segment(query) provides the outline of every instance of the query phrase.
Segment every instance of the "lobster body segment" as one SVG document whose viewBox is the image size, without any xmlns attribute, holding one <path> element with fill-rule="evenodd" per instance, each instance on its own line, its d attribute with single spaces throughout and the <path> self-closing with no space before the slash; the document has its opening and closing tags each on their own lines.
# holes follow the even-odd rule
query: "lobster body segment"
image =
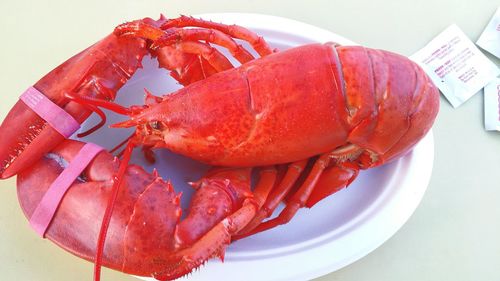
<svg viewBox="0 0 500 281">
<path fill-rule="evenodd" d="M 330 44 L 311 44 L 276 53 L 245 64 L 238 68 L 221 72 L 164 97 L 162 101 L 149 105 L 131 114 L 131 119 L 115 126 L 128 127 L 137 125 L 140 142 L 149 146 L 164 147 L 176 152 L 212 165 L 233 166 L 253 166 L 292 162 L 330 151 L 353 143 L 373 159 L 369 166 L 376 162 L 380 164 L 393 157 L 384 154 L 396 146 L 400 148 L 390 154 L 399 154 L 413 146 L 430 128 L 439 104 L 437 90 L 418 66 L 406 58 L 389 52 L 374 50 L 362 47 L 343 47 Z M 404 138 L 409 133 L 413 138 Z"/>
<path fill-rule="evenodd" d="M 345 122 L 346 112 L 338 109 L 344 98 L 333 71 L 337 71 L 328 45 L 317 45 L 299 48 L 268 56 L 248 63 L 238 68 L 216 74 L 202 81 L 193 84 L 165 97 L 163 102 L 151 106 L 120 126 L 128 126 L 156 122 L 154 126 L 165 129 L 158 134 L 145 135 L 144 143 L 167 147 L 171 150 L 211 164 L 229 166 L 250 166 L 289 162 L 333 149 L 345 142 L 348 132 Z M 301 149 L 307 145 L 309 150 Z M 261 160 L 257 164 L 254 159 Z"/>
</svg>

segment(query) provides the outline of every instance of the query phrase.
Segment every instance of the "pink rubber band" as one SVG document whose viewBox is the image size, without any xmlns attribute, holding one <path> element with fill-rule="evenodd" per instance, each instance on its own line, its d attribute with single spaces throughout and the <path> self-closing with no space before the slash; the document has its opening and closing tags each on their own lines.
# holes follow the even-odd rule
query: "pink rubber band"
<svg viewBox="0 0 500 281">
<path fill-rule="evenodd" d="M 47 190 L 39 204 L 36 208 L 30 219 L 30 224 L 35 231 L 41 236 L 44 237 L 46 231 L 63 197 L 71 185 L 93 159 L 103 148 L 97 145 L 90 143 L 86 143 L 66 168 L 55 180 Z"/>
<path fill-rule="evenodd" d="M 19 98 L 29 107 L 34 111 L 57 131 L 66 138 L 68 138 L 76 131 L 80 128 L 80 124 L 68 113 L 64 110 L 55 104 L 43 94 L 39 91 L 33 87 L 29 87 Z"/>
</svg>

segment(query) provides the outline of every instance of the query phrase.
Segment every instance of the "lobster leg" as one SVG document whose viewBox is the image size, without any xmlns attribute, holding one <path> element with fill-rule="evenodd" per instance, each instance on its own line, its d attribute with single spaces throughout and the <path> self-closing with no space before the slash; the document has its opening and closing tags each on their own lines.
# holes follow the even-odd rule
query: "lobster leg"
<svg viewBox="0 0 500 281">
<path fill-rule="evenodd" d="M 152 48 L 172 45 L 180 41 L 197 41 L 201 40 L 218 45 L 222 46 L 228 49 L 233 56 L 242 64 L 255 59 L 253 55 L 240 45 L 235 42 L 231 37 L 220 31 L 212 29 L 207 29 L 196 28 L 192 29 L 177 29 L 166 33 L 152 44 Z"/>
<path fill-rule="evenodd" d="M 275 167 L 265 167 L 260 170 L 260 178 L 258 183 L 254 190 L 254 199 L 257 204 L 259 209 L 263 206 L 272 189 L 275 185 L 277 178 L 277 171 Z"/>
<path fill-rule="evenodd" d="M 201 80 L 217 72 L 206 60 L 196 55 L 191 54 L 187 54 L 174 47 L 166 46 L 156 50 L 151 50 L 151 52 L 157 56 L 160 67 L 171 70 L 170 75 L 180 83 L 185 86 L 197 81 Z M 144 20 L 137 20 L 117 26 L 114 31 L 115 34 L 119 36 L 124 35 L 134 35 L 132 36 L 147 38 L 152 41 L 155 41 L 163 35 L 164 31 L 157 28 L 155 24 L 151 24 Z"/>
<path fill-rule="evenodd" d="M 275 218 L 262 223 L 255 228 L 249 232 L 244 234 L 243 237 L 237 237 L 241 238 L 258 233 L 289 222 L 299 209 L 303 207 L 307 201 L 323 171 L 327 167 L 329 163 L 330 157 L 331 157 L 329 153 L 320 156 L 316 161 L 311 171 L 304 182 L 299 189 L 288 202 L 284 210 Z"/>
<path fill-rule="evenodd" d="M 359 167 L 355 164 L 349 162 L 338 165 L 331 166 L 324 170 L 315 187 L 308 199 L 305 205 L 307 208 L 311 208 L 313 206 L 318 202 L 330 195 L 348 186 L 357 176 L 359 172 Z"/>
<path fill-rule="evenodd" d="M 168 20 L 160 26 L 162 29 L 166 29 L 174 27 L 185 27 L 189 26 L 206 28 L 220 31 L 234 38 L 240 39 L 248 42 L 257 52 L 261 57 L 263 57 L 273 53 L 273 51 L 264 39 L 264 38 L 245 28 L 237 25 L 229 25 L 218 23 L 213 22 L 186 16 L 182 16 L 175 19 Z"/>
<path fill-rule="evenodd" d="M 302 170 L 296 169 L 294 182 L 286 183 L 290 188 L 280 190 L 280 196 L 270 196 L 266 202 L 267 206 L 259 210 L 258 214 L 254 219 L 235 239 L 240 239 L 261 232 L 285 223 L 289 222 L 299 209 L 305 206 L 309 208 L 326 197 L 349 185 L 356 177 L 359 171 L 359 165 L 353 161 L 361 159 L 362 151 L 359 147 L 352 145 L 346 145 L 335 150 L 329 153 L 322 154 L 315 162 L 304 182 L 288 201 L 286 206 L 277 217 L 264 223 L 260 223 L 264 218 L 269 217 L 277 206 L 288 193 L 307 163 L 302 163 Z M 287 181 L 286 175 L 280 186 Z M 331 165 L 332 159 L 334 160 L 335 164 Z M 269 206 L 274 208 L 270 209 L 265 208 Z"/>
<path fill-rule="evenodd" d="M 240 239 L 244 237 L 251 235 L 246 233 L 249 232 L 259 225 L 260 225 L 263 220 L 271 216 L 274 211 L 283 200 L 292 188 L 307 164 L 307 160 L 302 160 L 290 164 L 285 175 L 283 179 L 279 184 L 276 189 L 271 192 L 265 201 L 264 205 L 261 206 L 256 215 L 253 219 L 238 235 L 235 239 Z"/>
<path fill-rule="evenodd" d="M 129 22 L 117 26 L 114 31 L 114 34 L 118 36 L 128 35 L 132 35 L 138 37 L 146 38 L 155 41 L 163 35 L 165 31 L 143 20 L 137 20 Z"/>
<path fill-rule="evenodd" d="M 204 59 L 210 63 L 213 68 L 218 72 L 229 69 L 233 67 L 227 58 L 216 49 L 205 43 L 190 41 L 181 41 L 176 43 L 176 49 L 184 53 L 199 55 Z M 162 37 L 166 33 L 163 30 L 140 20 L 123 24 L 115 28 L 115 34 L 119 36 L 126 35 L 130 35 L 141 38 L 150 40 L 155 42 Z M 151 48 L 156 49 L 153 44 Z M 161 48 L 162 46 L 155 46 Z"/>
<path fill-rule="evenodd" d="M 181 51 L 186 53 L 198 55 L 207 61 L 208 61 L 211 66 L 218 72 L 219 72 L 233 68 L 233 66 L 229 60 L 221 53 L 216 49 L 205 43 L 189 41 L 184 42 L 180 42 L 175 45 Z"/>
</svg>

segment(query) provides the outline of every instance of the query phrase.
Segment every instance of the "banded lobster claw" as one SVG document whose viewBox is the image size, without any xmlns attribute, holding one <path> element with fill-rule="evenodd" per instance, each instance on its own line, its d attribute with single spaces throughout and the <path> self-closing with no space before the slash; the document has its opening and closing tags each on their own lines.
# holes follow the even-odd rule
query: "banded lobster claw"
<svg viewBox="0 0 500 281">
<path fill-rule="evenodd" d="M 144 276 L 152 276 L 161 280 L 169 280 L 177 278 L 191 271 L 213 257 L 223 258 L 225 247 L 231 242 L 231 236 L 243 228 L 253 217 L 257 208 L 253 202 L 250 187 L 250 169 L 214 169 L 192 186 L 197 189 L 192 199 L 189 214 L 181 221 L 180 194 L 176 194 L 170 183 L 163 180 L 156 175 L 147 173 L 138 165 L 128 165 L 118 195 L 108 230 L 108 235 L 104 250 L 103 265 L 126 273 Z M 44 236 L 70 252 L 89 261 L 93 261 L 97 243 L 99 229 L 119 164 L 119 160 L 106 152 L 100 152 L 67 191 Z M 17 183 L 19 200 L 26 217 L 30 218 L 52 182 L 72 160 L 84 144 L 77 141 L 67 140 L 29 168 L 19 174 Z"/>
<path fill-rule="evenodd" d="M 112 33 L 93 45 L 69 59 L 43 77 L 30 88 L 45 96 L 53 103 L 65 111 L 81 124 L 94 111 L 100 114 L 102 121 L 86 132 L 78 134 L 82 136 L 89 134 L 104 125 L 106 116 L 96 108 L 77 101 L 80 97 L 106 101 L 114 100 L 118 91 L 142 65 L 142 60 L 145 55 L 149 54 L 158 59 L 159 67 L 170 70 L 170 75 L 180 83 L 186 85 L 205 78 L 215 73 L 206 60 L 193 54 L 189 54 L 170 46 L 154 49 L 150 48 L 150 41 L 136 36 L 122 36 L 125 31 Z M 10 111 L 0 126 L 0 179 L 8 178 L 17 174 L 63 141 L 65 137 L 51 126 L 23 101 L 19 100 Z M 136 22 L 144 22 L 151 26 L 160 26 L 168 20 L 162 16 L 157 20 L 146 18 Z"/>
<path fill-rule="evenodd" d="M 116 93 L 138 68 L 143 56 L 147 53 L 144 40 L 129 38 L 119 38 L 112 34 L 68 60 L 53 70 L 36 83 L 33 87 L 72 116 L 78 123 L 82 123 L 92 112 L 90 108 L 71 101 L 65 97 L 66 92 L 101 99 L 111 100 L 115 98 Z M 0 174 L 0 178 L 9 178 L 31 164 L 64 140 L 63 136 L 50 126 L 20 99 L 10 111 L 0 127 Z M 122 49 L 128 49 L 130 52 L 116 52 Z"/>
</svg>

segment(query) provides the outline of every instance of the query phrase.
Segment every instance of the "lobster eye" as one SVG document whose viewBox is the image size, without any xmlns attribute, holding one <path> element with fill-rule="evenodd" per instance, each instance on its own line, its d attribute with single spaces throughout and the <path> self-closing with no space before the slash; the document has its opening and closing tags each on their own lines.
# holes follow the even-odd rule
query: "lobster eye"
<svg viewBox="0 0 500 281">
<path fill-rule="evenodd" d="M 149 123 L 149 124 L 151 128 L 156 130 L 160 130 L 162 126 L 160 122 L 158 121 L 153 121 Z"/>
</svg>

